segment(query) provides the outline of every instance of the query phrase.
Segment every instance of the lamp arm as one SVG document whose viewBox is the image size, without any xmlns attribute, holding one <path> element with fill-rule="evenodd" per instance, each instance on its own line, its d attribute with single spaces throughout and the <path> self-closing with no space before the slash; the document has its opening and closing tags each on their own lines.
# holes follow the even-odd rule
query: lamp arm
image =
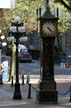
<svg viewBox="0 0 71 108">
<path fill-rule="evenodd" d="M 63 5 L 65 5 L 63 6 L 69 10 L 71 10 L 71 7 L 64 2 L 64 0 L 57 0 L 57 2 L 59 2 Z"/>
</svg>

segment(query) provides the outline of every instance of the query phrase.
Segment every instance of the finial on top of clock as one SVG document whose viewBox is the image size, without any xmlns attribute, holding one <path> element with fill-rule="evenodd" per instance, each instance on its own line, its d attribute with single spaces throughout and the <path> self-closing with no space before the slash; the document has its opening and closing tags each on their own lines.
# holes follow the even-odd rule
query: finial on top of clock
<svg viewBox="0 0 71 108">
<path fill-rule="evenodd" d="M 44 0 L 44 5 L 45 9 L 44 10 L 46 11 L 41 11 L 41 18 L 43 18 L 47 19 L 48 17 L 48 19 L 53 18 L 56 16 L 52 15 L 51 10 L 50 12 L 49 0 Z"/>
<path fill-rule="evenodd" d="M 45 4 L 46 8 L 49 8 L 49 0 L 45 0 Z"/>
</svg>

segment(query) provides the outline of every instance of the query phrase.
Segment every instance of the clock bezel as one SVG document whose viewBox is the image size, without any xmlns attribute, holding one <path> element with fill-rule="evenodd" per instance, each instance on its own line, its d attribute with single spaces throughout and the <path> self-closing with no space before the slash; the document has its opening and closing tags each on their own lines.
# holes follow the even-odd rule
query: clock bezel
<svg viewBox="0 0 71 108">
<path fill-rule="evenodd" d="M 56 37 L 57 35 L 58 28 L 57 23 L 57 21 L 55 20 L 50 20 L 46 21 L 46 20 L 42 22 L 41 25 L 41 34 L 40 32 L 41 37 Z M 50 23 L 54 25 L 54 31 L 53 32 L 49 34 L 48 31 L 46 34 L 43 29 L 44 24 L 47 24 L 45 23 Z"/>
<path fill-rule="evenodd" d="M 48 35 L 54 35 L 55 33 L 55 27 L 54 23 L 48 22 L 43 24 L 43 28 L 42 28 L 45 35 L 47 34 Z"/>
</svg>

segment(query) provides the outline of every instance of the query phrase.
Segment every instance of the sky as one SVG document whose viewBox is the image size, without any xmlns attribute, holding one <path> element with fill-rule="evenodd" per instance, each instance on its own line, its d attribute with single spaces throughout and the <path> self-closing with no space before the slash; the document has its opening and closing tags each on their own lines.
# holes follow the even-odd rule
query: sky
<svg viewBox="0 0 71 108">
<path fill-rule="evenodd" d="M 15 8 L 16 4 L 16 0 L 0 0 L 0 8 L 9 8 L 7 9 L 11 8 Z"/>
</svg>

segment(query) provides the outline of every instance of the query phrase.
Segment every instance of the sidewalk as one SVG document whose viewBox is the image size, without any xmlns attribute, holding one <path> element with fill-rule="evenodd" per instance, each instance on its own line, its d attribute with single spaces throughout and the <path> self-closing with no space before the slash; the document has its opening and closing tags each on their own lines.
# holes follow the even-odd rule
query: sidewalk
<svg viewBox="0 0 71 108">
<path fill-rule="evenodd" d="M 58 104 L 54 105 L 55 104 L 47 105 L 43 105 L 39 104 L 36 100 L 36 93 L 34 89 L 31 89 L 31 97 L 33 98 L 29 99 L 27 98 L 28 94 L 28 85 L 27 84 L 24 85 L 20 84 L 20 88 L 22 97 L 22 100 L 13 100 L 14 89 L 14 85 L 12 88 L 10 82 L 8 83 L 9 82 L 4 82 L 4 84 L 2 85 L 0 85 L 0 108 L 71 108 L 71 102 L 69 102 L 70 96 L 69 92 L 66 96 L 62 96 L 58 95 Z M 61 83 L 60 78 L 58 78 L 56 79 L 57 85 L 57 89 L 58 91 L 63 93 L 67 91 L 69 89 L 70 83 L 69 82 L 65 83 L 67 82 L 63 83 Z M 37 90 L 37 84 L 39 76 L 38 78 L 38 75 L 36 79 L 36 76 L 34 79 L 33 75 L 31 81 L 33 88 L 34 86 Z M 21 79 L 20 82 L 21 84 Z M 26 83 L 26 79 L 25 82 Z M 34 83 L 35 82 L 37 83 Z"/>
</svg>

